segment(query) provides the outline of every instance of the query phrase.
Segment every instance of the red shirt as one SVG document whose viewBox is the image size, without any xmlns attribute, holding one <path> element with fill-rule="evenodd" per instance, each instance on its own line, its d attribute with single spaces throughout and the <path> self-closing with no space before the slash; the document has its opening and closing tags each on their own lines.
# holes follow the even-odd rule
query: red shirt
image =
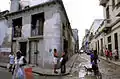
<svg viewBox="0 0 120 79">
<path fill-rule="evenodd" d="M 105 50 L 105 55 L 109 55 L 109 51 L 107 50 Z"/>
</svg>

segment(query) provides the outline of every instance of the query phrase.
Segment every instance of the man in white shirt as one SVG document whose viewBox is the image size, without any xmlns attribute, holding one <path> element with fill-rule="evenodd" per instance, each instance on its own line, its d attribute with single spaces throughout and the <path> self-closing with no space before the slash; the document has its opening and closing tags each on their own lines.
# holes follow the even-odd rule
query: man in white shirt
<svg viewBox="0 0 120 79">
<path fill-rule="evenodd" d="M 14 64 L 14 61 L 15 57 L 13 53 L 12 52 L 9 56 L 9 61 L 10 67 L 9 68 L 9 72 L 11 72 Z"/>
</svg>

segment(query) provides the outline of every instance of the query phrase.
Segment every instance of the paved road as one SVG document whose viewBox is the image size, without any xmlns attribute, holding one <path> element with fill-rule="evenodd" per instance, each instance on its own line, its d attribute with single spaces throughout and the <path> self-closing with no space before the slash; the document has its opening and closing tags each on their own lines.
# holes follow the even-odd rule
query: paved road
<svg viewBox="0 0 120 79">
<path fill-rule="evenodd" d="M 34 75 L 34 79 L 97 79 L 96 76 L 93 75 L 93 73 L 89 73 L 89 75 L 86 75 L 86 72 L 84 66 L 88 66 L 89 68 L 90 64 L 90 61 L 88 60 L 90 60 L 88 55 L 84 54 L 80 55 L 79 55 L 75 62 L 74 66 L 73 67 L 71 74 L 66 76 L 41 76 L 36 74 L 32 74 Z M 99 63 L 99 69 L 102 74 L 102 79 L 120 79 L 120 66 L 118 66 L 114 64 L 112 64 L 104 60 L 101 60 Z M 0 68 L 0 77 L 2 77 L 2 79 L 11 79 L 11 73 L 9 73 L 6 69 Z"/>
<path fill-rule="evenodd" d="M 12 74 L 8 72 L 5 68 L 0 68 L 0 79 L 12 79 Z"/>
<path fill-rule="evenodd" d="M 86 73 L 84 66 L 86 66 L 91 67 L 90 62 L 90 60 L 89 55 L 83 54 L 81 55 L 79 55 L 79 56 L 76 60 L 72 70 L 71 74 L 63 77 L 57 77 L 43 76 L 36 75 L 35 77 L 37 77 L 34 79 L 97 79 L 97 78 L 96 75 L 95 77 L 93 73 L 89 73 L 87 76 Z M 116 66 L 115 64 L 112 64 L 106 61 L 101 59 L 99 63 L 99 69 L 102 74 L 102 79 L 120 79 L 120 66 Z"/>
</svg>

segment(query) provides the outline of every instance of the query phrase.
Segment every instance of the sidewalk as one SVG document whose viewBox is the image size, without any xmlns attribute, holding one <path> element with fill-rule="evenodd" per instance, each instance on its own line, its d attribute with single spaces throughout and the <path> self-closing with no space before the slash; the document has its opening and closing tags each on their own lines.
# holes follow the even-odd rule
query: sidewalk
<svg viewBox="0 0 120 79">
<path fill-rule="evenodd" d="M 113 60 L 110 60 L 109 62 L 120 66 L 120 60 L 114 61 L 116 60 L 111 59 Z M 107 57 L 99 56 L 99 58 L 100 58 L 107 61 L 106 58 Z"/>
<path fill-rule="evenodd" d="M 27 65 L 26 68 L 31 67 L 32 67 L 33 74 L 34 73 L 44 76 L 64 76 L 70 74 L 71 71 L 74 63 L 76 59 L 78 56 L 78 54 L 76 54 L 74 55 L 70 58 L 66 64 L 66 73 L 64 74 L 60 74 L 60 73 L 60 69 L 58 69 L 59 74 L 58 72 L 58 74 L 55 74 L 53 71 L 53 69 L 45 69 L 38 67 L 33 67 L 31 65 Z M 7 64 L 8 63 L 0 63 L 0 67 L 6 68 Z"/>
</svg>

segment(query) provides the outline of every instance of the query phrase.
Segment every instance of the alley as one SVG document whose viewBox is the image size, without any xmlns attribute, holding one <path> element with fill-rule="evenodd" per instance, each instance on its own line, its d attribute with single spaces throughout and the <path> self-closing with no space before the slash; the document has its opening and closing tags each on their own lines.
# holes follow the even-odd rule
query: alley
<svg viewBox="0 0 120 79">
<path fill-rule="evenodd" d="M 90 61 L 89 55 L 83 54 L 82 54 L 78 56 L 77 60 L 76 60 L 72 69 L 71 74 L 70 74 L 66 76 L 40 76 L 36 74 L 35 75 L 35 79 L 98 79 L 92 74 L 94 73 L 89 73 L 87 76 L 86 73 L 84 66 L 90 67 L 90 63 L 89 59 Z M 102 74 L 102 79 L 120 79 L 120 75 L 119 70 L 120 72 L 120 67 L 114 64 L 110 63 L 105 60 L 100 59 L 99 65 L 99 69 Z"/>
</svg>

